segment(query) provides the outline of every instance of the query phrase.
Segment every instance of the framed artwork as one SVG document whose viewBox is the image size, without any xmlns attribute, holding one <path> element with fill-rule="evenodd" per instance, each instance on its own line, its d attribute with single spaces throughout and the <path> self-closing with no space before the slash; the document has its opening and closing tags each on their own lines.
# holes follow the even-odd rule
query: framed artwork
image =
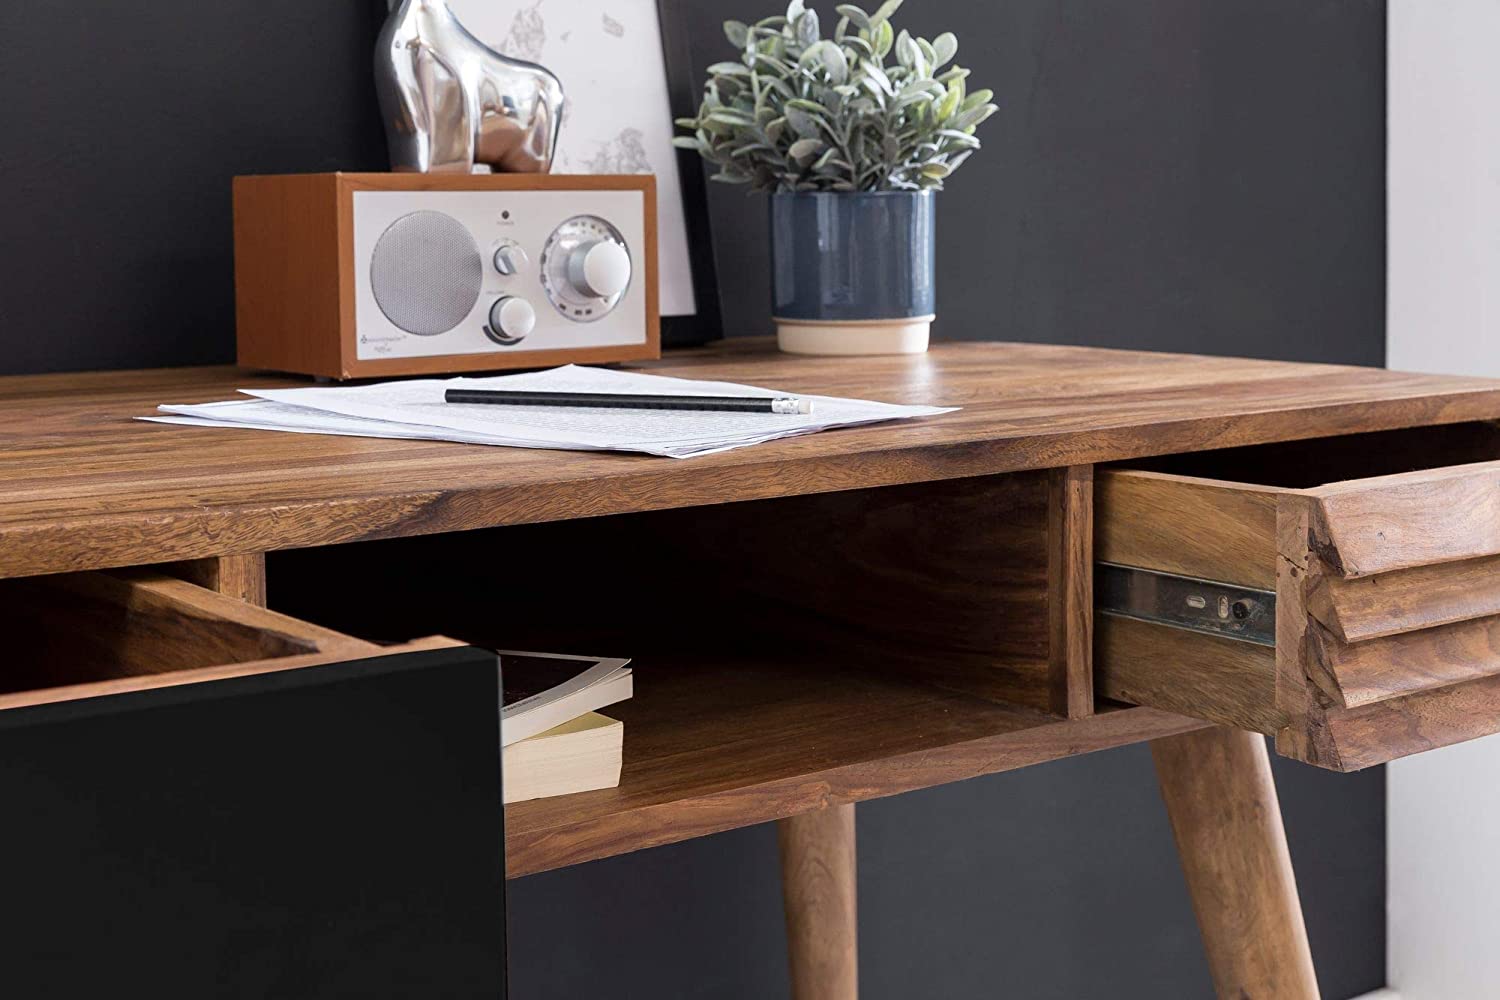
<svg viewBox="0 0 1500 1000">
<path fill-rule="evenodd" d="M 542 64 L 561 79 L 567 100 L 553 173 L 652 173 L 657 177 L 660 293 L 663 346 L 694 345 L 723 336 L 703 171 L 695 154 L 672 147 L 673 118 L 695 115 L 698 98 L 680 0 L 449 0 L 449 7 L 471 33 L 502 54 Z"/>
</svg>

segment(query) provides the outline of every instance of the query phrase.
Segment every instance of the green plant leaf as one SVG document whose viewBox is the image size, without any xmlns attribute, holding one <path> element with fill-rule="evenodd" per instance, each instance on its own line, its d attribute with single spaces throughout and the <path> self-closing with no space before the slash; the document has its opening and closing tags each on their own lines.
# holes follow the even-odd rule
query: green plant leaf
<svg viewBox="0 0 1500 1000">
<path fill-rule="evenodd" d="M 788 150 L 788 155 L 797 162 L 799 166 L 806 167 L 812 160 L 820 155 L 828 148 L 826 143 L 816 138 L 802 138 L 792 144 Z"/>
<path fill-rule="evenodd" d="M 870 16 L 862 9 L 852 4 L 840 4 L 835 7 L 835 11 L 850 22 L 859 30 L 867 30 L 871 25 Z"/>
<path fill-rule="evenodd" d="M 842 85 L 847 81 L 850 70 L 849 63 L 845 54 L 841 47 L 829 42 L 823 42 L 822 59 L 828 74 L 829 81 L 837 85 Z"/>
<path fill-rule="evenodd" d="M 857 59 L 866 58 L 873 58 L 874 51 L 868 40 L 857 36 L 846 36 L 842 43 L 844 47 L 846 56 L 852 64 Z"/>
<path fill-rule="evenodd" d="M 719 107 L 712 110 L 707 117 L 707 121 L 711 123 L 732 126 L 753 126 L 757 123 L 751 115 L 737 109 L 726 107 Z"/>
<path fill-rule="evenodd" d="M 863 79 L 871 82 L 875 85 L 871 90 L 878 95 L 882 93 L 887 96 L 895 96 L 896 91 L 890 79 L 881 67 L 873 63 L 864 63 L 861 68 L 865 74 Z"/>
<path fill-rule="evenodd" d="M 894 32 L 888 21 L 883 21 L 873 29 L 872 43 L 874 47 L 875 54 L 878 59 L 883 60 L 889 54 L 894 43 Z"/>
<path fill-rule="evenodd" d="M 886 22 L 902 6 L 902 0 L 887 0 L 868 18 L 872 26 L 877 26 Z"/>
<path fill-rule="evenodd" d="M 816 10 L 807 10 L 793 21 L 793 32 L 795 40 L 804 46 L 808 46 L 818 41 L 820 36 L 820 25 Z"/>
<path fill-rule="evenodd" d="M 774 56 L 766 53 L 751 53 L 746 56 L 756 69 L 768 71 L 783 78 L 791 76 L 794 72 L 792 67 Z"/>
<path fill-rule="evenodd" d="M 810 138 L 818 136 L 820 129 L 817 118 L 803 109 L 793 106 L 789 102 L 785 110 L 786 121 L 794 133 L 801 138 Z"/>
<path fill-rule="evenodd" d="M 939 68 L 951 61 L 956 55 L 958 48 L 958 42 L 956 36 L 951 32 L 944 32 L 936 37 L 932 42 L 933 55 L 932 62 L 934 70 Z"/>
<path fill-rule="evenodd" d="M 674 136 L 671 143 L 674 147 L 702 153 L 703 148 L 698 139 L 694 136 Z"/>
<path fill-rule="evenodd" d="M 750 33 L 747 25 L 737 20 L 726 20 L 723 25 L 724 32 L 731 45 L 738 49 L 742 49 L 747 45 Z"/>
<path fill-rule="evenodd" d="M 989 103 L 994 96 L 993 91 L 986 89 L 981 89 L 975 91 L 966 97 L 960 107 L 960 111 L 967 111 L 979 105 Z"/>
<path fill-rule="evenodd" d="M 980 141 L 976 137 L 963 131 L 952 129 L 942 129 L 936 134 L 950 143 L 959 147 L 967 149 L 975 149 L 980 147 Z"/>
<path fill-rule="evenodd" d="M 994 104 L 985 104 L 965 111 L 961 111 L 948 123 L 951 128 L 962 131 L 972 130 L 998 110 Z"/>
<path fill-rule="evenodd" d="M 837 158 L 838 150 L 833 147 L 828 147 L 812 166 L 813 171 L 823 171 L 831 169 L 837 169 L 846 171 L 850 169 L 849 164 Z"/>
<path fill-rule="evenodd" d="M 939 122 L 945 122 L 957 111 L 961 98 L 961 92 L 951 86 L 945 93 L 944 97 L 938 102 L 934 109 L 935 119 Z"/>
</svg>

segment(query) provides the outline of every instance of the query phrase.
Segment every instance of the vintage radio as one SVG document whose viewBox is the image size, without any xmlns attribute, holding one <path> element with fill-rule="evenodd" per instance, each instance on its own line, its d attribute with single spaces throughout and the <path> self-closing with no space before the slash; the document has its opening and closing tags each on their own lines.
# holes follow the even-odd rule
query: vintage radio
<svg viewBox="0 0 1500 1000">
<path fill-rule="evenodd" d="M 478 371 L 659 357 L 655 179 L 648 175 L 605 176 L 514 174 L 479 175 L 330 173 L 326 174 L 236 177 L 233 184 L 238 362 L 245 366 L 341 379 Z"/>
</svg>

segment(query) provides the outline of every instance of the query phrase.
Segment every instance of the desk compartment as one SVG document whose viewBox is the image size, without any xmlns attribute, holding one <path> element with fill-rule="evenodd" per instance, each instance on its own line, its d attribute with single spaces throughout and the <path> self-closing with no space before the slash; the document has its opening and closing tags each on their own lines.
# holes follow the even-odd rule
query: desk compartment
<svg viewBox="0 0 1500 1000">
<path fill-rule="evenodd" d="M 1500 432 L 1491 424 L 1469 424 L 1221 451 L 1096 472 L 1097 601 L 1095 671 L 1100 695 L 1275 735 L 1279 753 L 1335 770 L 1352 770 L 1500 731 L 1500 460 Z M 1259 637 L 1251 634 L 1258 602 L 1269 616 Z"/>
<path fill-rule="evenodd" d="M 1200 727 L 1198 721 L 1151 710 L 1117 710 L 1063 719 L 1072 702 L 1053 639 L 1054 553 L 1051 504 L 1064 485 L 1043 471 L 620 515 L 267 554 L 272 606 L 353 634 L 389 639 L 437 631 L 485 648 L 535 649 L 632 657 L 635 696 L 602 712 L 624 723 L 624 764 L 619 787 L 507 806 L 507 864 L 516 876 L 784 817 Z"/>
<path fill-rule="evenodd" d="M 0 581 L 0 624 L 6 636 L 6 651 L 0 663 L 0 710 L 335 662 L 381 653 L 381 647 L 227 597 L 159 572 L 134 570 L 83 573 Z"/>
</svg>

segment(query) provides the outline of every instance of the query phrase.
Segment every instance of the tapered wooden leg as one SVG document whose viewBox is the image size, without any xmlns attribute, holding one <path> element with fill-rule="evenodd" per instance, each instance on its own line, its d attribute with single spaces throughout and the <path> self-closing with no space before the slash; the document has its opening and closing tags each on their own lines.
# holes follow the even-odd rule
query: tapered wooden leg
<svg viewBox="0 0 1500 1000">
<path fill-rule="evenodd" d="M 1232 729 L 1208 728 L 1152 742 L 1154 761 L 1218 995 L 1235 1000 L 1317 1000 L 1319 995 L 1264 737 Z"/>
<path fill-rule="evenodd" d="M 171 564 L 169 568 L 174 574 L 210 590 L 262 607 L 267 603 L 264 553 L 248 553 L 185 561 Z"/>
<path fill-rule="evenodd" d="M 858 994 L 855 829 L 854 805 L 845 804 L 779 821 L 778 829 L 793 1000 L 856 1000 Z"/>
</svg>

